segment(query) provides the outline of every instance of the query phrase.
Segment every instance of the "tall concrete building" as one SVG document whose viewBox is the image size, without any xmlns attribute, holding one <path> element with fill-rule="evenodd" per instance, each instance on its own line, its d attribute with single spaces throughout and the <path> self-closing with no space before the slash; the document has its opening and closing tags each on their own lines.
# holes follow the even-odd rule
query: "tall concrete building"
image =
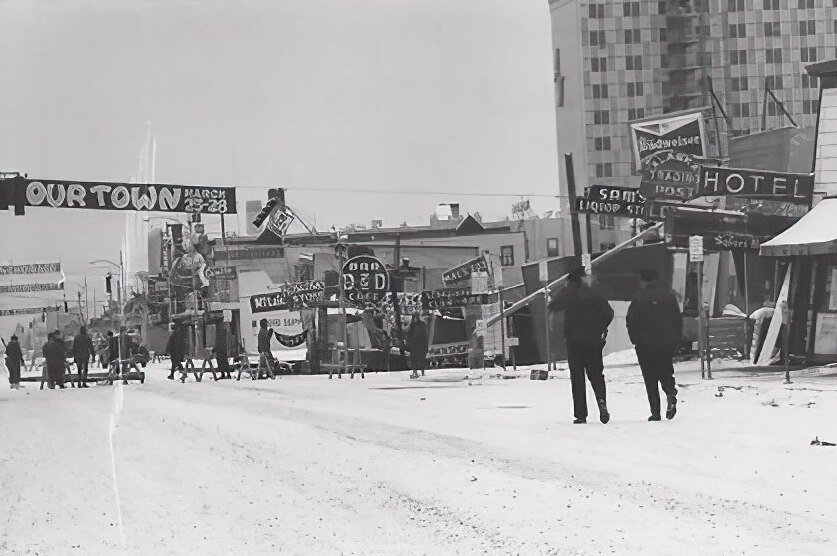
<svg viewBox="0 0 837 556">
<path fill-rule="evenodd" d="M 815 125 L 819 83 L 802 69 L 808 63 L 837 56 L 837 0 L 549 0 L 552 22 L 555 68 L 556 107 L 559 153 L 574 153 L 577 191 L 590 184 L 638 185 L 639 177 L 635 175 L 628 122 L 650 116 L 713 105 L 712 91 L 728 119 L 717 108 L 707 122 L 711 156 L 728 156 L 728 139 L 761 130 L 764 116 L 766 130 L 791 124 L 780 105 L 768 95 L 765 103 L 765 88 L 770 89 L 799 128 Z"/>
</svg>

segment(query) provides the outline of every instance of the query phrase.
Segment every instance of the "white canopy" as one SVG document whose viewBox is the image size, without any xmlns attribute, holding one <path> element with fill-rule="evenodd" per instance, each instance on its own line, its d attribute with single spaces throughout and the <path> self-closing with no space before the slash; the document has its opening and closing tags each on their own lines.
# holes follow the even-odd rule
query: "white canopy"
<svg viewBox="0 0 837 556">
<path fill-rule="evenodd" d="M 760 254 L 764 256 L 775 256 L 820 255 L 832 253 L 837 253 L 837 197 L 830 197 L 822 200 L 809 212 L 791 227 L 771 240 L 761 245 Z"/>
</svg>

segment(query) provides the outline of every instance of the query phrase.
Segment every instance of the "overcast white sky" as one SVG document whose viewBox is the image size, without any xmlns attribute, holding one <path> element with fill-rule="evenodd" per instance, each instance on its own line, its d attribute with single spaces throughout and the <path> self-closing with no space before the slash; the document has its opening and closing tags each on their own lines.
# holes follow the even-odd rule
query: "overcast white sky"
<svg viewBox="0 0 837 556">
<path fill-rule="evenodd" d="M 493 219 L 508 216 L 513 198 L 492 197 L 490 193 L 556 192 L 558 179 L 549 13 L 547 0 L 389 0 L 157 1 L 41 2 L 1 0 L 0 69 L 4 84 L 0 96 L 0 170 L 20 170 L 31 177 L 96 181 L 127 181 L 135 172 L 149 119 L 157 142 L 156 181 L 164 183 L 232 185 L 249 188 L 239 192 L 241 201 L 264 197 L 268 187 L 287 186 L 289 204 L 322 228 L 381 217 L 386 225 L 425 223 L 437 202 L 459 201 L 464 209 Z M 100 211 L 40 209 L 23 218 L 0 214 L 0 260 L 56 260 L 59 255 L 76 274 L 92 256 L 118 257 L 121 216 Z M 341 188 L 343 193 L 304 192 L 293 188 Z M 536 204 L 539 212 L 553 208 L 553 200 L 543 199 Z M 358 189 L 383 189 L 393 194 L 350 193 Z M 424 191 L 451 192 L 447 195 L 403 195 Z M 457 196 L 457 192 L 480 193 L 480 197 Z"/>
</svg>

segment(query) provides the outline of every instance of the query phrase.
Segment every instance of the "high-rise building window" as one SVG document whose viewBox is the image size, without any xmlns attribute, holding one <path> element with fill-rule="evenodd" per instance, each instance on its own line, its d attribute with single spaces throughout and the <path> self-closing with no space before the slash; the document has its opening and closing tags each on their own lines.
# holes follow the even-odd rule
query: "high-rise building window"
<svg viewBox="0 0 837 556">
<path fill-rule="evenodd" d="M 667 40 L 667 29 L 664 27 L 659 29 L 659 41 L 662 42 L 666 42 Z"/>
<path fill-rule="evenodd" d="M 588 8 L 589 8 L 588 12 L 589 18 L 603 19 L 605 17 L 604 10 L 604 4 L 599 4 L 591 3 Z"/>
<path fill-rule="evenodd" d="M 738 24 L 729 24 L 729 38 L 746 38 L 746 26 L 743 22 Z"/>
<path fill-rule="evenodd" d="M 812 76 L 807 74 L 802 74 L 802 87 L 807 89 L 809 88 L 814 89 L 818 88 L 818 79 L 816 76 Z"/>
<path fill-rule="evenodd" d="M 799 21 L 799 34 L 802 36 L 808 36 L 816 34 L 816 20 L 809 20 L 807 21 Z"/>
<path fill-rule="evenodd" d="M 747 50 L 730 50 L 730 65 L 747 65 Z"/>
<path fill-rule="evenodd" d="M 589 31 L 589 46 L 597 46 L 601 47 L 606 46 L 606 36 L 604 30 Z"/>
<path fill-rule="evenodd" d="M 500 253 L 500 258 L 501 266 L 514 266 L 514 246 L 501 246 Z"/>
<path fill-rule="evenodd" d="M 640 29 L 625 29 L 624 34 L 625 44 L 641 44 L 641 33 Z"/>
<path fill-rule="evenodd" d="M 806 47 L 801 49 L 800 53 L 802 62 L 815 62 L 817 59 L 817 51 L 816 47 Z"/>
<path fill-rule="evenodd" d="M 559 242 L 558 238 L 547 238 L 546 242 L 547 254 L 548 257 L 556 257 L 560 256 Z"/>
<path fill-rule="evenodd" d="M 644 92 L 643 91 L 643 82 L 628 82 L 627 85 L 627 96 L 632 97 L 643 96 Z"/>
<path fill-rule="evenodd" d="M 642 55 L 633 55 L 631 56 L 626 56 L 625 59 L 626 70 L 642 70 Z"/>
<path fill-rule="evenodd" d="M 658 13 L 662 15 L 666 14 L 668 10 L 668 4 L 667 0 L 659 0 L 658 3 Z"/>
<path fill-rule="evenodd" d="M 616 230 L 615 216 L 611 214 L 599 214 L 599 230 Z"/>
<path fill-rule="evenodd" d="M 731 89 L 734 91 L 744 91 L 748 90 L 748 79 L 746 75 L 741 77 L 735 77 L 731 78 Z"/>
<path fill-rule="evenodd" d="M 608 98 L 608 86 L 605 84 L 593 84 L 592 87 L 592 94 L 594 99 L 604 99 Z"/>
<path fill-rule="evenodd" d="M 767 76 L 765 79 L 765 86 L 769 89 L 774 90 L 783 89 L 783 76 Z"/>
<path fill-rule="evenodd" d="M 606 110 L 596 110 L 593 112 L 594 120 L 594 124 L 610 124 L 610 112 Z"/>
<path fill-rule="evenodd" d="M 645 117 L 645 108 L 628 108 L 628 120 L 631 121 L 641 119 Z"/>
<path fill-rule="evenodd" d="M 768 116 L 776 116 L 777 114 L 777 107 L 775 103 L 771 101 L 771 102 L 768 103 L 767 110 Z"/>
<path fill-rule="evenodd" d="M 612 163 L 597 163 L 595 167 L 596 169 L 596 177 L 612 177 Z"/>
<path fill-rule="evenodd" d="M 766 37 L 777 37 L 781 36 L 781 22 L 764 22 L 764 33 Z"/>
<path fill-rule="evenodd" d="M 592 72 L 607 72 L 607 58 L 603 57 L 594 57 L 590 59 L 591 63 L 591 68 Z"/>
<path fill-rule="evenodd" d="M 798 0 L 798 8 L 801 9 L 813 9 L 817 6 L 815 0 Z"/>
<path fill-rule="evenodd" d="M 728 0 L 728 11 L 731 12 L 741 11 L 745 11 L 745 0 Z"/>
<path fill-rule="evenodd" d="M 803 100 L 803 114 L 816 114 L 818 111 L 818 100 Z"/>
<path fill-rule="evenodd" d="M 763 0 L 763 9 L 766 10 L 780 10 L 780 0 Z"/>
<path fill-rule="evenodd" d="M 772 49 L 766 49 L 765 52 L 766 59 L 766 63 L 773 63 L 778 64 L 782 63 L 782 48 L 774 48 Z"/>
<path fill-rule="evenodd" d="M 608 137 L 596 137 L 594 140 L 595 151 L 607 151 L 611 150 L 611 139 L 608 135 Z"/>
<path fill-rule="evenodd" d="M 640 2 L 623 2 L 623 16 L 628 17 L 638 17 L 640 14 Z"/>
</svg>

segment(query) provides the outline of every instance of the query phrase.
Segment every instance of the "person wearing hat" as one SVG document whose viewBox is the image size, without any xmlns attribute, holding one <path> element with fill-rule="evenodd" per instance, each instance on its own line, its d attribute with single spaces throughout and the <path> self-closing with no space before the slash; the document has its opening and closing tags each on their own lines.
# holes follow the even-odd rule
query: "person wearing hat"
<svg viewBox="0 0 837 556">
<path fill-rule="evenodd" d="M 8 344 L 6 344 L 5 357 L 5 361 L 8 372 L 8 377 L 11 389 L 16 389 L 21 388 L 20 383 L 20 375 L 21 365 L 25 365 L 25 363 L 17 335 L 12 335 Z"/>
<path fill-rule="evenodd" d="M 599 412 L 600 421 L 605 424 L 611 419 L 606 402 L 606 388 L 603 372 L 604 368 L 602 354 L 608 327 L 614 316 L 614 312 L 606 299 L 590 286 L 583 267 L 578 267 L 569 272 L 567 285 L 556 293 L 549 305 L 550 312 L 564 311 L 564 332 L 566 343 L 574 412 L 574 424 L 586 423 L 588 412 L 585 379 L 585 373 L 593 389 Z"/>
<path fill-rule="evenodd" d="M 65 346 L 59 332 L 55 331 L 48 334 L 48 340 L 43 347 L 43 353 L 47 375 L 48 388 L 53 390 L 57 384 L 60 389 L 65 388 L 64 379 L 66 360 Z"/>
<path fill-rule="evenodd" d="M 91 339 L 87 334 L 86 326 L 81 326 L 79 333 L 73 338 L 73 357 L 78 373 L 78 386 L 81 388 L 88 388 L 87 378 L 91 356 L 95 357 L 95 349 Z"/>
<path fill-rule="evenodd" d="M 651 412 L 648 421 L 661 421 L 659 388 L 663 390 L 667 398 L 666 418 L 671 419 L 676 415 L 677 391 L 674 379 L 673 356 L 682 341 L 682 316 L 675 292 L 660 283 L 657 272 L 652 269 L 640 270 L 640 290 L 630 304 L 626 318 L 626 324 L 630 339 L 634 345 L 644 381 Z"/>
</svg>

